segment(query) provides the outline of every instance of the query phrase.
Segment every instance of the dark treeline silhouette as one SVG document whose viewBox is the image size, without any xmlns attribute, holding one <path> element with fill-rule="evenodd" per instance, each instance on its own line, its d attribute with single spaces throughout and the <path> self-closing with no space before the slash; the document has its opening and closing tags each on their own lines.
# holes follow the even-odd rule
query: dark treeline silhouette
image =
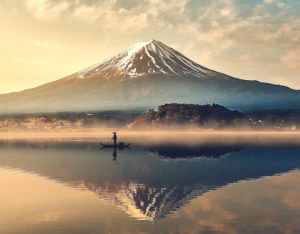
<svg viewBox="0 0 300 234">
<path fill-rule="evenodd" d="M 159 106 L 157 110 L 151 109 L 143 114 L 146 109 L 112 111 L 94 112 L 83 112 L 79 113 L 73 112 L 49 113 L 31 114 L 22 114 L 0 115 L 0 130 L 16 128 L 23 129 L 49 129 L 72 128 L 126 128 L 129 126 L 132 128 L 152 127 L 157 128 L 171 127 L 175 126 L 184 128 L 191 127 L 222 129 L 227 127 L 252 129 L 259 130 L 269 129 L 278 130 L 296 130 L 300 129 L 300 110 L 261 110 L 242 112 L 229 109 L 221 105 L 215 104 L 210 105 L 184 104 L 171 103 Z"/>
<path fill-rule="evenodd" d="M 159 106 L 157 111 L 152 109 L 140 116 L 136 117 L 134 121 L 131 125 L 131 127 L 136 128 L 148 126 L 156 127 L 169 126 L 186 126 L 188 125 L 201 127 L 203 126 L 220 128 L 228 126 L 239 126 L 244 125 L 249 126 L 250 123 L 248 119 L 242 112 L 235 110 L 230 110 L 223 106 L 216 104 L 196 105 L 198 104 L 182 104 L 172 103 L 170 104 L 166 104 Z"/>
</svg>

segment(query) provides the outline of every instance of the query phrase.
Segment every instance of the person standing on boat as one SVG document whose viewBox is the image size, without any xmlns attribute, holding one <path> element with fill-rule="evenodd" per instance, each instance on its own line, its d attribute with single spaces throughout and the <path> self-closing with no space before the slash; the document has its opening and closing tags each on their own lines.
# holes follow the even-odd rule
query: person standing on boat
<svg viewBox="0 0 300 234">
<path fill-rule="evenodd" d="M 114 145 L 117 145 L 117 137 L 116 132 L 113 132 L 113 137 L 112 138 L 114 142 Z"/>
</svg>

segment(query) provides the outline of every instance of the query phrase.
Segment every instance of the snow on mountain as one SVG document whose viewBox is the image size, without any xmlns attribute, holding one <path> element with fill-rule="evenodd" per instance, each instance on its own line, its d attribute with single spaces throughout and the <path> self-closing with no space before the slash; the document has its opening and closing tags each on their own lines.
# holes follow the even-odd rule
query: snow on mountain
<svg viewBox="0 0 300 234">
<path fill-rule="evenodd" d="M 125 79 L 138 77 L 150 74 L 186 75 L 203 78 L 215 76 L 218 73 L 202 66 L 194 62 L 179 52 L 158 41 L 153 40 L 151 41 L 138 43 L 130 47 L 117 55 L 92 66 L 77 73 L 78 78 L 83 78 L 93 76 L 100 76 L 109 79 L 118 77 L 122 80 Z"/>
<path fill-rule="evenodd" d="M 210 190 L 215 189 L 215 187 L 213 186 L 197 184 L 183 187 L 175 186 L 152 187 L 144 184 L 138 184 L 133 182 L 118 184 L 108 183 L 104 186 L 99 184 L 87 183 L 83 182 L 76 186 L 81 189 L 92 191 L 102 199 L 114 205 L 131 216 L 139 220 L 143 220 L 154 221 L 163 218 L 187 204 L 193 199 L 202 195 Z"/>
</svg>

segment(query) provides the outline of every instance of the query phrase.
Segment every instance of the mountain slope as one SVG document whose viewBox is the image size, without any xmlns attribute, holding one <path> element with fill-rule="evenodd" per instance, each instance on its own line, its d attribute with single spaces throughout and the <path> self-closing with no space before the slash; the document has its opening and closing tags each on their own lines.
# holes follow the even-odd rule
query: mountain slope
<svg viewBox="0 0 300 234">
<path fill-rule="evenodd" d="M 215 102 L 232 108 L 245 109 L 269 109 L 300 108 L 300 92 L 283 86 L 238 79 L 206 68 L 194 62 L 175 50 L 158 41 L 153 40 L 149 42 L 138 43 L 117 55 L 74 74 L 59 80 L 31 89 L 16 93 L 0 95 L 0 113 L 46 112 L 65 111 L 75 111 L 106 110 L 136 108 L 147 109 L 168 102 L 181 102 L 203 104 Z"/>
<path fill-rule="evenodd" d="M 188 75 L 202 78 L 207 77 L 214 77 L 221 74 L 206 68 L 194 62 L 175 50 L 158 41 L 152 40 L 153 41 L 139 43 L 111 58 L 77 73 L 76 75 L 81 78 L 84 78 L 95 75 L 100 75 L 107 79 L 113 79 L 115 78 L 121 80 L 139 77 L 149 74 L 162 74 L 182 76 L 183 75 Z M 224 78 L 227 76 L 221 76 Z"/>
</svg>

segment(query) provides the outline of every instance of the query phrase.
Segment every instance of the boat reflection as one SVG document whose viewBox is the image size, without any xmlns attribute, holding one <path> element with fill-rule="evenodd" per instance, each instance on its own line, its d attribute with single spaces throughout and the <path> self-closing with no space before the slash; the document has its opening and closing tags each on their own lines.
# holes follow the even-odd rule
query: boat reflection
<svg viewBox="0 0 300 234">
<path fill-rule="evenodd" d="M 101 144 L 101 146 L 100 151 L 106 149 L 112 149 L 113 153 L 112 151 L 113 161 L 117 161 L 117 151 L 120 150 L 129 149 L 129 144 L 126 145 L 122 143 L 123 144 L 115 145 L 107 145 Z"/>
</svg>

